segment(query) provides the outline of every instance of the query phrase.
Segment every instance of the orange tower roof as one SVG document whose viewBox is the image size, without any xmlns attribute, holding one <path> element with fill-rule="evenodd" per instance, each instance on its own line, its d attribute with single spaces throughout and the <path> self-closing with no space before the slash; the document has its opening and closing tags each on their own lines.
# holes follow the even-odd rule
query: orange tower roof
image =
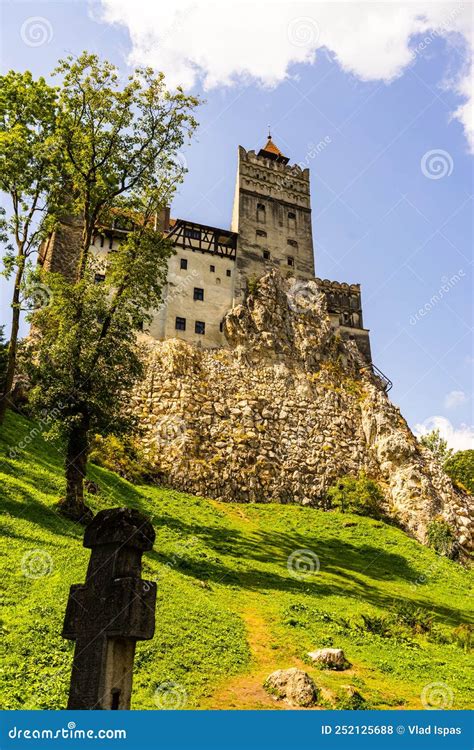
<svg viewBox="0 0 474 750">
<path fill-rule="evenodd" d="M 273 143 L 270 132 L 269 134 L 266 145 L 259 151 L 258 156 L 260 156 L 284 163 L 284 164 L 288 163 L 289 159 L 283 155 L 279 148 Z"/>
</svg>

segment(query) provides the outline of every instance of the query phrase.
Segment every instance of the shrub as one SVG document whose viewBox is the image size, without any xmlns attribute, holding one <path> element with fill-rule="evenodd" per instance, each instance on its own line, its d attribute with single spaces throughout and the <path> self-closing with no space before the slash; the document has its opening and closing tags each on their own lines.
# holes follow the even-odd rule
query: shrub
<svg viewBox="0 0 474 750">
<path fill-rule="evenodd" d="M 427 535 L 428 545 L 432 548 L 439 554 L 449 557 L 454 556 L 455 546 L 455 538 L 451 527 L 447 521 L 440 516 L 429 523 L 427 527 Z"/>
<path fill-rule="evenodd" d="M 120 476 L 133 483 L 156 482 L 159 478 L 158 473 L 146 458 L 135 440 L 129 437 L 122 438 L 112 435 L 105 437 L 95 434 L 90 454 L 90 461 L 96 465 L 117 473 Z"/>
<path fill-rule="evenodd" d="M 350 512 L 360 515 L 369 516 L 377 519 L 383 516 L 382 508 L 384 501 L 384 496 L 378 484 L 361 473 L 358 477 L 348 476 L 343 477 L 335 482 L 327 491 L 327 498 L 329 507 L 337 509 L 343 512 Z"/>
<path fill-rule="evenodd" d="M 471 494 L 474 494 L 474 450 L 469 450 L 459 451 L 445 461 L 444 466 L 445 471 L 454 483 Z"/>
<path fill-rule="evenodd" d="M 467 654 L 472 648 L 474 637 L 474 624 L 466 623 L 462 624 L 455 629 L 452 634 L 452 642 L 462 648 Z"/>
<path fill-rule="evenodd" d="M 439 429 L 435 429 L 419 438 L 419 443 L 430 450 L 431 452 L 442 464 L 448 460 L 452 455 L 452 449 L 448 448 L 447 442 L 441 435 Z"/>
<path fill-rule="evenodd" d="M 407 602 L 396 609 L 395 616 L 394 618 L 396 623 L 409 628 L 415 633 L 422 634 L 430 632 L 432 627 L 433 617 L 432 613 L 421 607 L 418 607 L 411 602 Z"/>
<path fill-rule="evenodd" d="M 361 614 L 363 625 L 360 629 L 382 637 L 392 637 L 392 630 L 390 622 L 388 618 L 383 616 Z"/>
<path fill-rule="evenodd" d="M 365 710 L 369 708 L 369 705 L 365 699 L 356 689 L 351 686 L 347 686 L 341 689 L 336 699 L 336 708 L 339 710 Z"/>
</svg>

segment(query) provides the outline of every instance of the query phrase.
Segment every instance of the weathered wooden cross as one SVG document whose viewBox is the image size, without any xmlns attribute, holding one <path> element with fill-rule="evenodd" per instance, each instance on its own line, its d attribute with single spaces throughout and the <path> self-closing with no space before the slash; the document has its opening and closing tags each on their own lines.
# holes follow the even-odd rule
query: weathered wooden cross
<svg viewBox="0 0 474 750">
<path fill-rule="evenodd" d="M 156 583 L 141 580 L 141 559 L 144 552 L 152 548 L 155 538 L 153 525 L 137 511 L 125 508 L 100 511 L 86 528 L 83 545 L 92 549 L 85 584 L 71 585 L 63 629 L 63 637 L 76 641 L 69 696 L 68 709 L 130 709 L 134 658 L 136 641 L 151 639 L 154 633 L 155 623 Z"/>
</svg>

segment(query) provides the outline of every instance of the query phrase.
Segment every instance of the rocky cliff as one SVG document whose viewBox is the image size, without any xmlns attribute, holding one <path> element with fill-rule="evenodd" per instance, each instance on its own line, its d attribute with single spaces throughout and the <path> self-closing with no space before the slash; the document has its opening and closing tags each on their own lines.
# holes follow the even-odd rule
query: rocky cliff
<svg viewBox="0 0 474 750">
<path fill-rule="evenodd" d="M 458 542 L 467 550 L 474 545 L 472 499 L 454 490 L 452 484 L 428 451 L 419 445 L 397 407 L 393 405 L 353 341 L 343 341 L 330 325 L 324 299 L 315 280 L 299 288 L 298 283 L 271 273 L 259 281 L 246 300 L 227 315 L 224 326 L 228 349 L 204 350 L 174 339 L 161 342 L 144 339 L 147 362 L 146 376 L 133 398 L 132 409 L 139 415 L 144 429 L 144 448 L 168 484 L 182 490 L 227 501 L 296 503 L 318 506 L 324 503 L 325 490 L 339 477 L 363 471 L 380 483 L 386 498 L 385 512 L 396 516 L 405 528 L 423 542 L 429 520 L 441 515 L 457 530 Z"/>
</svg>

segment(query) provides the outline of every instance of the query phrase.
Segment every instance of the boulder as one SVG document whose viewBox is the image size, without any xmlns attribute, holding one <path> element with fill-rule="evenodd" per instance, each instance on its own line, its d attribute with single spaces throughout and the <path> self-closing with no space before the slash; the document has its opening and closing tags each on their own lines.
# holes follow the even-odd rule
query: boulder
<svg viewBox="0 0 474 750">
<path fill-rule="evenodd" d="M 302 670 L 295 668 L 278 670 L 270 674 L 267 678 L 264 684 L 264 688 L 278 700 L 285 700 L 289 705 L 307 707 L 313 705 L 317 699 L 318 690 L 315 684 L 309 675 Z"/>
<path fill-rule="evenodd" d="M 326 648 L 307 653 L 309 657 L 320 666 L 328 669 L 341 670 L 347 669 L 350 665 L 346 658 L 343 650 L 336 648 Z"/>
</svg>

